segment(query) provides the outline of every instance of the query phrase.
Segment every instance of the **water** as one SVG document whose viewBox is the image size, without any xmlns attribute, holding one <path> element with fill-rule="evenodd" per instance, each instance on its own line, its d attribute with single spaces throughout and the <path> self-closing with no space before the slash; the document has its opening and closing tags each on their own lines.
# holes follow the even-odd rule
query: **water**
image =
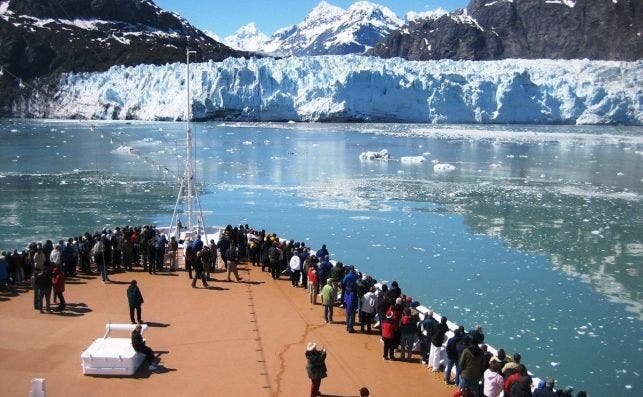
<svg viewBox="0 0 643 397">
<path fill-rule="evenodd" d="M 593 395 L 640 395 L 643 339 L 642 261 L 643 127 L 512 126 L 446 126 L 350 124 L 232 124 L 204 123 L 193 125 L 197 143 L 197 179 L 203 183 L 202 207 L 213 212 L 206 215 L 207 224 L 249 223 L 317 247 L 326 242 L 334 256 L 382 280 L 397 280 L 405 292 L 469 329 L 480 322 L 491 345 L 521 352 L 529 369 L 541 377 L 556 377 L 559 385 L 588 390 Z M 64 237 L 105 226 L 170 222 L 178 182 L 172 174 L 182 159 L 183 124 L 101 122 L 93 132 L 87 122 L 20 121 L 0 120 L 0 248 L 23 248 L 28 241 Z M 360 152 L 387 149 L 394 158 L 388 162 L 358 160 Z M 423 154 L 428 161 L 409 165 L 395 159 Z M 454 172 L 434 172 L 434 162 L 455 165 Z M 130 146 L 138 156 L 118 148 L 119 144 Z"/>
</svg>

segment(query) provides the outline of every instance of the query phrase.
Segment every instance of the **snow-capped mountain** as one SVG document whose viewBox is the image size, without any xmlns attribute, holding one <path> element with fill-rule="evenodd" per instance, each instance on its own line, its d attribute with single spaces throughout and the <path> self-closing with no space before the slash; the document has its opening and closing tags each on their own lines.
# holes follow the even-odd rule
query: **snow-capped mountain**
<svg viewBox="0 0 643 397">
<path fill-rule="evenodd" d="M 288 120 L 311 121 L 389 121 L 445 123 L 512 123 L 643 124 L 643 93 L 640 87 L 640 78 L 643 74 L 643 62 L 540 60 L 513 60 L 478 62 L 445 60 L 418 62 L 351 55 L 338 56 L 290 57 L 278 60 L 270 58 L 229 58 L 223 61 L 192 64 L 193 114 L 196 119 L 212 119 L 280 121 Z M 185 64 L 175 64 L 158 66 L 114 67 L 104 73 L 63 75 L 51 98 L 34 97 L 15 106 L 22 115 L 52 118 L 178 120 L 184 115 L 184 90 Z"/>
<path fill-rule="evenodd" d="M 285 56 L 318 55 L 362 53 L 374 45 L 393 31 L 402 26 L 403 22 L 398 16 L 387 7 L 364 1 L 357 2 L 346 9 L 341 8 L 322 1 L 309 13 L 303 21 L 295 25 L 283 28 L 274 33 L 268 40 L 264 40 L 264 34 L 256 30 L 254 26 L 241 28 L 235 35 L 226 38 L 226 43 L 234 48 L 250 51 L 257 51 Z"/>
<path fill-rule="evenodd" d="M 225 38 L 223 42 L 230 47 L 235 49 L 252 52 L 265 52 L 271 39 L 269 36 L 259 30 L 254 22 L 250 22 L 250 23 L 241 27 L 232 35 Z"/>
<path fill-rule="evenodd" d="M 441 16 L 416 19 L 393 33 L 377 44 L 370 54 L 385 57 L 401 57 L 412 60 L 447 59 L 461 59 L 480 60 L 514 58 L 588 59 L 617 60 L 635 60 L 643 58 L 643 48 L 641 41 L 643 26 L 640 22 L 643 4 L 640 0 L 471 0 L 467 7 Z"/>
</svg>

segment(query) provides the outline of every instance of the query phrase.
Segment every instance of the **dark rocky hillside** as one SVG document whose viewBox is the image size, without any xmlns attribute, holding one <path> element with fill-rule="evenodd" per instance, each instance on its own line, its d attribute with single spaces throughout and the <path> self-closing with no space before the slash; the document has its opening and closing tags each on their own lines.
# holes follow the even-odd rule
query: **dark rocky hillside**
<svg viewBox="0 0 643 397">
<path fill-rule="evenodd" d="M 225 58 L 245 55 L 214 40 L 175 14 L 161 10 L 152 0 L 0 0 L 0 64 L 4 69 L 27 81 L 40 77 L 54 78 L 61 72 L 103 71 L 114 65 L 161 64 L 185 60 L 186 47 L 197 51 L 196 60 L 221 60 Z M 0 89 L 5 94 L 0 99 L 0 114 L 6 114 L 9 106 L 7 99 L 13 97 L 12 93 L 18 94 L 16 81 L 6 74 L 0 77 Z"/>
<path fill-rule="evenodd" d="M 530 58 L 616 60 L 635 60 L 643 58 L 641 0 L 561 0 L 557 2 L 541 0 L 472 0 L 466 8 L 438 18 L 419 20 L 394 32 L 374 47 L 369 54 L 384 57 L 401 57 L 412 60 L 449 59 L 484 60 L 512 58 Z"/>
</svg>

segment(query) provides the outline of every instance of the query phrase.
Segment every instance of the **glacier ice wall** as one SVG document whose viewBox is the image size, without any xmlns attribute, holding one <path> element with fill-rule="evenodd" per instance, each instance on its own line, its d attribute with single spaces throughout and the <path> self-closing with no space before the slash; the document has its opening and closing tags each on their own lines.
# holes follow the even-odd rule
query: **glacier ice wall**
<svg viewBox="0 0 643 397">
<path fill-rule="evenodd" d="M 418 62 L 357 56 L 322 56 L 275 59 L 227 59 L 223 61 L 190 64 L 193 119 L 225 119 L 261 121 L 387 121 L 443 123 L 512 123 L 643 124 L 643 61 L 627 62 L 571 60 L 433 61 Z M 113 67 L 107 72 L 62 75 L 52 101 L 33 98 L 18 111 L 38 117 L 104 119 L 179 120 L 185 116 L 185 65 L 176 63 L 160 66 Z"/>
</svg>

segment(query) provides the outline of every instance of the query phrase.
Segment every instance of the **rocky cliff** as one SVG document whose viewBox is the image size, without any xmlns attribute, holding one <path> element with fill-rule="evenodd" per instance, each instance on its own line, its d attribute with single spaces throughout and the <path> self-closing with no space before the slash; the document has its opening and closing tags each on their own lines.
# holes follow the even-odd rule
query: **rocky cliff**
<svg viewBox="0 0 643 397">
<path fill-rule="evenodd" d="M 527 58 L 617 60 L 635 60 L 643 58 L 641 11 L 643 4 L 640 0 L 472 0 L 467 8 L 434 18 L 421 19 L 406 25 L 383 40 L 371 50 L 371 54 L 383 57 L 401 57 L 411 60 L 445 59 L 474 60 L 485 60 L 515 58 Z"/>
</svg>

